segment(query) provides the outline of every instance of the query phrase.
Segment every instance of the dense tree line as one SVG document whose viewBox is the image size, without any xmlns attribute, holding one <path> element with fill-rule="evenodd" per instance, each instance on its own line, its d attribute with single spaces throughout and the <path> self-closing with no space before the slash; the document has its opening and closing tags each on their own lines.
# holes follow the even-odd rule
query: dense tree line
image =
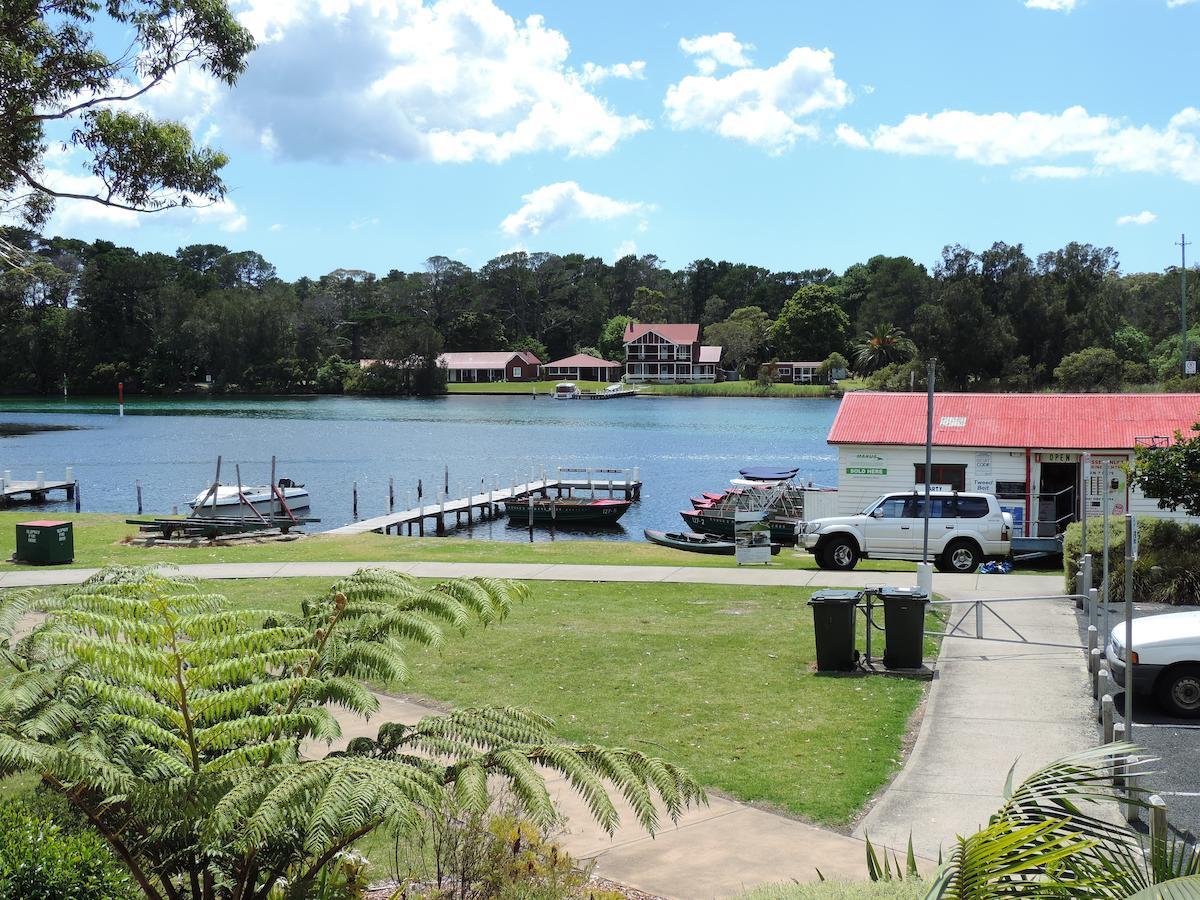
<svg viewBox="0 0 1200 900">
<path fill-rule="evenodd" d="M 433 393 L 443 384 L 434 362 L 442 350 L 529 348 L 545 361 L 587 349 L 619 360 L 626 321 L 689 321 L 704 325 L 705 340 L 725 347 L 724 365 L 749 375 L 770 359 L 822 359 L 839 352 L 879 387 L 898 389 L 920 384 L 923 357 L 937 355 L 944 385 L 962 388 L 1037 388 L 1051 384 L 1078 389 L 1168 380 L 1179 371 L 1179 272 L 1120 274 L 1114 250 L 1074 243 L 1031 259 L 1020 245 L 997 244 L 978 253 L 956 245 L 946 247 L 932 271 L 906 257 L 876 256 L 839 274 L 827 269 L 775 272 L 754 265 L 702 259 L 674 271 L 653 255 L 627 256 L 610 265 L 597 257 L 518 252 L 499 256 L 476 270 L 446 257 L 431 257 L 419 272 L 391 271 L 383 276 L 342 268 L 319 278 L 284 282 L 261 254 L 206 244 L 187 246 L 170 255 L 8 229 L 3 236 L 26 253 L 24 264 L 0 277 L 0 391 L 53 394 L 66 378 L 73 392 L 110 392 L 119 380 L 131 390 L 174 392 L 205 384 L 227 391 Z M 359 369 L 358 359 L 405 360 L 405 366 Z"/>
</svg>

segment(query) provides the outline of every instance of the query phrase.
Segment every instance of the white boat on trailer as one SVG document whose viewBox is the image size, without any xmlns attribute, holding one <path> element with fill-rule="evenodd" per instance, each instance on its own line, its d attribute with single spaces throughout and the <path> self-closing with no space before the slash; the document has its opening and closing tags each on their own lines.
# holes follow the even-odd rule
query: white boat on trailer
<svg viewBox="0 0 1200 900">
<path fill-rule="evenodd" d="M 200 513 L 206 512 L 210 515 L 237 515 L 236 510 L 251 506 L 259 513 L 271 514 L 273 500 L 275 514 L 285 514 L 277 494 L 273 497 L 270 485 L 232 485 L 218 484 L 215 493 L 211 487 L 197 494 L 189 503 L 190 508 Z M 285 479 L 280 479 L 278 490 L 291 511 L 309 508 L 309 493 L 304 486 Z"/>
</svg>

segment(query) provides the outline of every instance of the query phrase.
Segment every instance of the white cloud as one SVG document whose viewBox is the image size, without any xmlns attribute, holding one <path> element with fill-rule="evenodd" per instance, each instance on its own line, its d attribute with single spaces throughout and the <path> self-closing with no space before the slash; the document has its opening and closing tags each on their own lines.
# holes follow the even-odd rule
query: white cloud
<svg viewBox="0 0 1200 900">
<path fill-rule="evenodd" d="M 1085 166 L 1037 165 L 1022 168 L 1018 173 L 1018 178 L 1025 179 L 1059 179 L 1072 180 L 1082 178 L 1092 173 L 1092 170 Z"/>
<path fill-rule="evenodd" d="M 1117 218 L 1116 223 L 1118 226 L 1129 225 L 1136 225 L 1141 226 L 1153 223 L 1157 218 L 1156 214 L 1148 210 L 1144 210 L 1138 214 L 1124 215 Z"/>
<path fill-rule="evenodd" d="M 726 76 L 692 75 L 669 87 L 664 102 L 668 120 L 676 129 L 700 128 L 761 147 L 774 154 L 781 153 L 802 137 L 816 137 L 819 131 L 815 125 L 799 120 L 820 110 L 841 108 L 850 101 L 850 93 L 845 82 L 835 77 L 832 51 L 804 47 L 792 49 L 785 59 L 770 68 L 737 68 Z"/>
<path fill-rule="evenodd" d="M 626 256 L 637 255 L 638 250 L 636 242 L 632 240 L 625 240 L 615 248 L 613 255 L 614 262 Z"/>
<path fill-rule="evenodd" d="M 1081 157 L 1090 173 L 1123 172 L 1169 175 L 1191 183 L 1200 183 L 1200 110 L 1188 107 L 1171 118 L 1164 129 L 1133 125 L 1114 117 L 1092 114 L 1077 105 L 1053 114 L 1035 112 L 982 114 L 958 110 L 907 116 L 898 124 L 878 127 L 868 140 L 874 150 L 907 155 L 949 156 L 986 165 L 1030 164 L 1022 173 L 1035 177 L 1080 177 L 1083 164 L 1069 159 Z"/>
<path fill-rule="evenodd" d="M 693 57 L 698 70 L 703 74 L 711 75 L 720 64 L 738 68 L 749 66 L 750 61 L 745 52 L 753 49 L 753 45 L 741 43 L 732 32 L 721 32 L 715 34 L 699 36 L 695 38 L 680 38 L 679 43 L 680 50 Z"/>
<path fill-rule="evenodd" d="M 869 140 L 853 127 L 844 123 L 841 123 L 836 126 L 835 135 L 838 141 L 851 147 L 857 149 L 866 149 L 871 146 Z"/>
<path fill-rule="evenodd" d="M 644 80 L 645 74 L 646 62 L 641 60 L 624 63 L 618 63 L 608 66 L 598 65 L 587 61 L 583 67 L 581 78 L 584 84 L 595 84 L 608 79 L 635 80 Z"/>
<path fill-rule="evenodd" d="M 1197 2 L 1197 0 L 1167 0 L 1167 8 L 1175 8 L 1191 4 Z"/>
<path fill-rule="evenodd" d="M 523 196 L 524 205 L 501 221 L 500 228 L 509 236 L 523 238 L 540 233 L 543 229 L 578 219 L 597 221 L 609 220 L 649 212 L 651 207 L 645 203 L 624 201 L 582 190 L 575 181 L 567 181 L 545 185 Z"/>
<path fill-rule="evenodd" d="M 643 118 L 617 113 L 588 86 L 603 77 L 639 77 L 645 67 L 636 62 L 586 68 L 582 74 L 568 65 L 569 41 L 536 15 L 517 21 L 489 0 L 239 0 L 239 19 L 253 31 L 260 44 L 235 91 L 223 92 L 215 112 L 224 130 L 281 156 L 300 159 L 418 159 L 439 162 L 502 161 L 516 155 L 551 150 L 577 156 L 607 153 L 621 140 L 650 127 Z"/>
<path fill-rule="evenodd" d="M 268 227 L 268 231 L 274 233 L 284 230 L 284 225 L 280 223 L 274 223 Z"/>
<path fill-rule="evenodd" d="M 365 228 L 370 228 L 378 225 L 381 220 L 377 217 L 362 217 L 350 221 L 348 226 L 351 231 L 358 231 Z"/>
<path fill-rule="evenodd" d="M 1027 8 L 1066 12 L 1070 12 L 1077 6 L 1077 0 L 1026 0 L 1025 5 Z"/>
</svg>

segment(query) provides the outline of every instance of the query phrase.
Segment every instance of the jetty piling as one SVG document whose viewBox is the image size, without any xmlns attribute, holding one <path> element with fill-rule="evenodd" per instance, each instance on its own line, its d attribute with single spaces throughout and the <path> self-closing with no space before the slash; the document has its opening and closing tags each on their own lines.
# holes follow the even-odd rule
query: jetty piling
<svg viewBox="0 0 1200 900">
<path fill-rule="evenodd" d="M 597 472 L 605 475 L 601 484 L 611 497 L 622 496 L 626 499 L 640 500 L 641 483 L 630 477 L 634 469 L 569 469 L 559 467 L 556 477 L 547 476 L 543 467 L 540 478 L 538 468 L 531 468 L 527 481 L 519 482 L 516 475 L 512 476 L 508 489 L 502 488 L 499 473 L 492 475 L 493 487 L 489 488 L 487 475 L 480 478 L 479 492 L 460 483 L 460 497 L 454 498 L 439 490 L 432 505 L 424 504 L 423 483 L 419 481 L 415 508 L 412 504 L 412 493 L 406 495 L 406 509 L 360 520 L 332 529 L 330 533 L 359 534 L 373 531 L 388 534 L 413 534 L 414 528 L 423 538 L 427 519 L 434 519 L 435 534 L 442 535 L 448 533 L 447 513 L 455 516 L 452 525 L 460 524 L 465 516 L 467 523 L 473 525 L 476 520 L 484 521 L 504 514 L 504 500 L 540 497 L 552 499 L 552 519 L 556 517 L 556 505 L 553 501 L 590 487 L 595 489 Z M 590 478 L 572 477 L 586 474 L 590 472 Z"/>
</svg>

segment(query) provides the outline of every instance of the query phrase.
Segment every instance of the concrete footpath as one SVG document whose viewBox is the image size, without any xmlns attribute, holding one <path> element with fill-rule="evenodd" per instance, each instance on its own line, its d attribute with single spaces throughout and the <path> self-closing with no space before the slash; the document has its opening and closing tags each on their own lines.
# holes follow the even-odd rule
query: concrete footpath
<svg viewBox="0 0 1200 900">
<path fill-rule="evenodd" d="M 906 764 L 853 833 L 889 846 L 905 846 L 910 834 L 917 853 L 936 858 L 939 850 L 949 851 L 956 836 L 978 830 L 1003 801 L 1003 788 L 1010 768 L 1016 763 L 1014 782 L 1053 759 L 1097 745 L 1085 653 L 1080 645 L 1073 601 L 1066 600 L 1001 602 L 992 607 L 1029 641 L 1070 645 L 1062 648 L 950 638 L 944 639 L 917 740 Z M 995 616 L 984 609 L 984 636 L 1016 638 Z M 974 634 L 974 610 L 965 605 L 950 606 L 952 623 L 967 612 L 962 628 Z M 954 599 L 976 599 L 968 592 L 951 589 L 935 580 L 935 591 Z"/>
<path fill-rule="evenodd" d="M 611 838 L 598 829 L 578 797 L 558 778 L 551 779 L 551 790 L 567 819 L 564 847 L 576 857 L 597 860 L 599 874 L 647 892 L 673 898 L 728 897 L 765 882 L 812 881 L 818 876 L 862 879 L 865 875 L 864 835 L 902 855 L 911 833 L 917 854 L 930 861 L 958 835 L 978 828 L 998 805 L 1008 768 L 1019 758 L 1018 776 L 1055 757 L 1094 745 L 1084 654 L 1079 650 L 947 639 L 943 645 L 920 731 L 907 765 L 875 803 L 852 837 L 713 795 L 708 806 L 688 811 L 677 827 L 667 822 L 654 839 L 643 832 L 623 805 L 623 824 Z M 406 562 L 402 563 L 309 563 L 184 564 L 180 572 L 203 578 L 337 577 L 367 566 L 390 568 L 423 577 L 488 576 L 531 580 L 640 582 L 853 587 L 915 584 L 915 574 L 730 568 Z M 934 592 L 954 600 L 1055 594 L 1062 590 L 1061 575 L 943 575 L 935 575 Z M 1073 604 L 1065 600 L 1028 600 L 996 607 L 1029 640 L 1077 645 Z M 339 713 L 345 741 L 358 735 L 374 736 L 380 721 L 413 722 L 435 710 L 393 696 L 379 695 L 382 709 L 370 723 Z M 95 570 L 39 569 L 0 574 L 2 588 L 79 583 Z M 989 613 L 984 634 L 1012 637 Z"/>
<path fill-rule="evenodd" d="M 755 567 L 749 568 L 682 566 L 629 566 L 520 563 L 391 562 L 286 562 L 282 563 L 232 563 L 186 564 L 171 567 L 182 574 L 205 579 L 259 579 L 293 577 L 342 577 L 364 568 L 382 568 L 426 578 L 472 577 L 476 576 L 538 581 L 578 581 L 715 584 L 769 586 L 823 587 L 915 586 L 917 576 L 912 572 L 876 572 L 861 570 L 842 572 Z M 938 574 L 934 590 L 946 596 L 958 596 L 960 592 L 990 596 L 1042 593 L 1061 590 L 1061 575 L 1010 575 L 1006 576 Z M 0 572 L 0 588 L 78 584 L 99 570 L 92 568 L 40 568 Z"/>
</svg>

